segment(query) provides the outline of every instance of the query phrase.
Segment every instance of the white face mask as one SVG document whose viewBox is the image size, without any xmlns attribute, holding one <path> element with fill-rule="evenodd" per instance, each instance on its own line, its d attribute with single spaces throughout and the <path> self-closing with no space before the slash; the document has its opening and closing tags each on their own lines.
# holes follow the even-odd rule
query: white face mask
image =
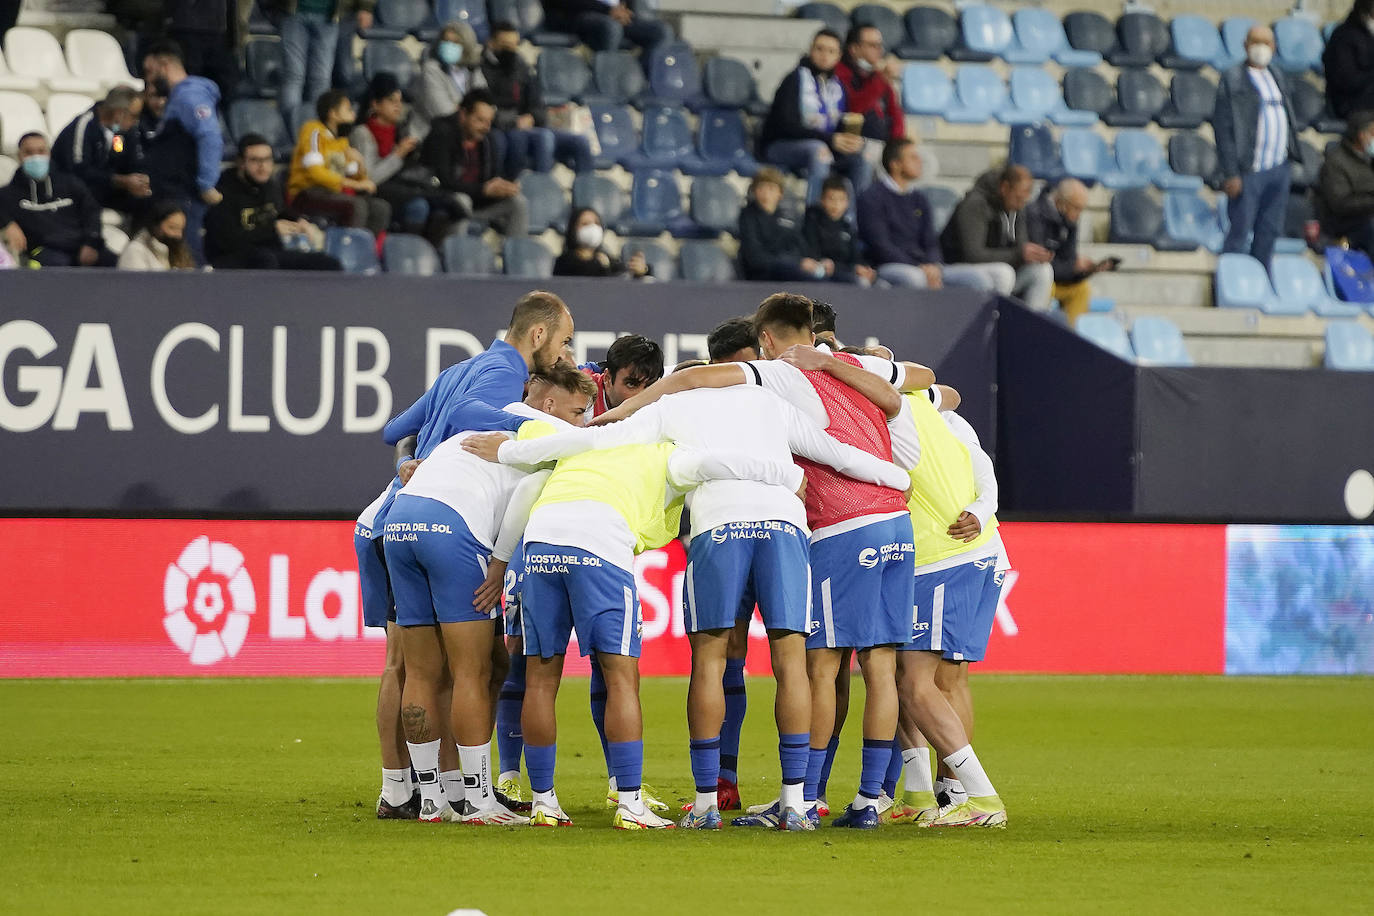
<svg viewBox="0 0 1374 916">
<path fill-rule="evenodd" d="M 1368 30 L 1372 33 L 1374 33 L 1374 16 L 1366 17 L 1365 23 Z"/>
<path fill-rule="evenodd" d="M 1250 46 L 1247 50 L 1247 57 L 1251 66 L 1258 68 L 1267 68 L 1272 60 L 1273 50 L 1267 45 L 1257 44 Z"/>
<path fill-rule="evenodd" d="M 578 244 L 586 248 L 598 248 L 602 243 L 604 236 L 604 229 L 598 224 L 586 224 L 577 229 L 575 237 Z"/>
</svg>

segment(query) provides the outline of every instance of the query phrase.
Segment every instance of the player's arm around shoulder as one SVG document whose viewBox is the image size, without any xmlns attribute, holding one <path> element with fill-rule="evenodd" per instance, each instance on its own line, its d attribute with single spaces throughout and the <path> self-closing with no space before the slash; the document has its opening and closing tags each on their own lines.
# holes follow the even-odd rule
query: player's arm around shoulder
<svg viewBox="0 0 1374 916">
<path fill-rule="evenodd" d="M 720 388 L 748 384 L 748 379 L 740 364 L 730 363 L 695 367 L 670 374 L 614 408 L 593 419 L 589 425 L 602 426 L 626 419 L 638 411 L 667 395 L 702 388 Z"/>
<path fill-rule="evenodd" d="M 862 365 L 857 365 L 810 346 L 796 345 L 783 352 L 781 359 L 800 369 L 810 371 L 823 371 L 857 391 L 884 412 L 887 419 L 891 420 L 899 415 L 901 408 L 901 395 L 889 380 L 878 376 Z"/>
</svg>

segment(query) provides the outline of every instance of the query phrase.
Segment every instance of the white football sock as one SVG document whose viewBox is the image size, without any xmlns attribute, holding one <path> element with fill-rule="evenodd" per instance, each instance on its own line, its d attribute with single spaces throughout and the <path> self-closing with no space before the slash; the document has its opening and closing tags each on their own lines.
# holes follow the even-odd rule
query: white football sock
<svg viewBox="0 0 1374 916">
<path fill-rule="evenodd" d="M 608 777 L 608 793 L 616 793 L 618 790 L 615 777 Z"/>
<path fill-rule="evenodd" d="M 497 782 L 502 783 L 508 780 L 519 781 L 520 771 L 516 770 L 504 771 L 499 774 Z"/>
<path fill-rule="evenodd" d="M 646 812 L 646 808 L 642 798 L 642 790 L 636 790 L 632 791 L 620 791 L 618 794 L 618 802 L 620 807 L 625 809 L 635 816 L 643 816 Z"/>
<path fill-rule="evenodd" d="M 413 767 L 416 772 L 419 789 L 424 800 L 431 801 L 437 807 L 444 802 L 438 767 L 439 754 L 441 741 L 435 740 L 422 744 L 407 743 Z"/>
<path fill-rule="evenodd" d="M 549 792 L 541 792 L 537 791 L 533 792 L 533 804 L 544 806 L 557 810 L 560 806 L 555 791 L 551 789 Z"/>
<path fill-rule="evenodd" d="M 409 767 L 399 769 L 382 769 L 383 778 L 381 792 L 382 799 L 388 804 L 399 807 L 409 801 L 414 791 L 411 783 Z"/>
<path fill-rule="evenodd" d="M 465 793 L 464 787 L 463 774 L 461 770 L 440 771 L 440 780 L 443 787 L 445 797 L 455 809 L 461 811 L 463 798 Z"/>
<path fill-rule="evenodd" d="M 458 746 L 463 776 L 464 796 L 469 803 L 480 810 L 489 810 L 497 805 L 491 779 L 491 742 L 476 746 Z"/>
<path fill-rule="evenodd" d="M 803 815 L 807 814 L 804 800 L 802 783 L 782 784 L 778 803 L 780 813 L 788 809 L 795 811 Z"/>
<path fill-rule="evenodd" d="M 706 812 L 709 808 L 716 807 L 718 803 L 717 798 L 717 794 L 714 790 L 707 793 L 697 792 L 693 806 L 693 811 L 700 813 Z"/>
<path fill-rule="evenodd" d="M 877 799 L 867 797 L 861 793 L 857 793 L 850 807 L 855 810 L 868 807 L 876 808 L 877 804 Z"/>
<path fill-rule="evenodd" d="M 930 747 L 917 747 L 903 750 L 902 754 L 904 766 L 904 790 L 908 792 L 934 792 L 934 787 L 930 759 Z"/>
<path fill-rule="evenodd" d="M 997 794 L 971 746 L 967 745 L 945 758 L 944 762 L 955 772 L 955 783 L 971 797 L 984 797 Z M 955 791 L 951 787 L 951 794 Z"/>
</svg>

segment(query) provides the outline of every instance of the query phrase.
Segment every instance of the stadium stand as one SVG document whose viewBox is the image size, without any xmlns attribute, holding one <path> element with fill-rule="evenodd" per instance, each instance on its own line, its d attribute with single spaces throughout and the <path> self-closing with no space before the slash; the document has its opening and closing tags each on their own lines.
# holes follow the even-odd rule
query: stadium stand
<svg viewBox="0 0 1374 916">
<path fill-rule="evenodd" d="M 1125 328 L 1116 318 L 1109 315 L 1095 314 L 1091 312 L 1080 317 L 1075 327 L 1079 335 L 1100 347 L 1126 360 L 1134 360 L 1135 354 Z"/>
<path fill-rule="evenodd" d="M 423 237 L 399 233 L 388 233 L 383 243 L 382 261 L 386 271 L 412 275 L 429 276 L 440 272 L 441 266 L 439 257 L 430 244 Z"/>
</svg>

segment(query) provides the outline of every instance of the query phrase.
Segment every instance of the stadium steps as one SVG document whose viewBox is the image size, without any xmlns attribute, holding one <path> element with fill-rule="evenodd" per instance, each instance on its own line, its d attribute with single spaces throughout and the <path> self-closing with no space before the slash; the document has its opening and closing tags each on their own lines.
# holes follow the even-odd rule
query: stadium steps
<svg viewBox="0 0 1374 916">
<path fill-rule="evenodd" d="M 1150 271 L 1147 279 L 1139 272 L 1119 271 L 1099 274 L 1092 278 L 1092 288 L 1095 296 L 1113 298 L 1118 304 L 1190 306 L 1212 301 L 1212 276 L 1191 272 Z"/>
<path fill-rule="evenodd" d="M 1212 275 L 1216 268 L 1216 259 L 1211 253 L 1201 249 L 1193 252 L 1172 252 L 1158 251 L 1146 245 L 1095 243 L 1079 245 L 1082 253 L 1097 260 L 1118 256 L 1123 260 L 1118 272 L 1123 273 L 1160 272 Z"/>
<path fill-rule="evenodd" d="M 1117 307 L 1116 312 L 1129 326 L 1137 317 L 1150 316 L 1164 318 L 1174 323 L 1187 338 L 1202 337 L 1238 337 L 1258 334 L 1260 313 L 1253 309 L 1220 309 L 1196 305 L 1176 306 L 1123 305 Z"/>
<path fill-rule="evenodd" d="M 739 15 L 744 10 L 736 9 L 711 14 L 705 11 L 684 12 L 677 17 L 677 28 L 679 36 L 699 52 L 717 53 L 730 57 L 737 56 L 735 49 L 778 51 L 786 51 L 795 63 L 810 43 L 814 35 L 823 25 L 820 21 L 783 18 L 773 16 Z"/>
<path fill-rule="evenodd" d="M 778 17 L 776 0 L 662 0 L 654 6 L 662 16 L 676 13 L 689 14 L 702 14 L 712 16 L 749 16 L 757 18 L 765 18 L 776 23 Z M 694 47 L 698 47 L 695 41 L 687 39 Z"/>
<path fill-rule="evenodd" d="M 1320 365 L 1324 352 L 1324 346 L 1320 338 L 1295 339 L 1255 337 L 1198 337 L 1185 335 L 1188 349 L 1198 365 L 1246 368 L 1278 368 L 1307 369 Z"/>
</svg>

